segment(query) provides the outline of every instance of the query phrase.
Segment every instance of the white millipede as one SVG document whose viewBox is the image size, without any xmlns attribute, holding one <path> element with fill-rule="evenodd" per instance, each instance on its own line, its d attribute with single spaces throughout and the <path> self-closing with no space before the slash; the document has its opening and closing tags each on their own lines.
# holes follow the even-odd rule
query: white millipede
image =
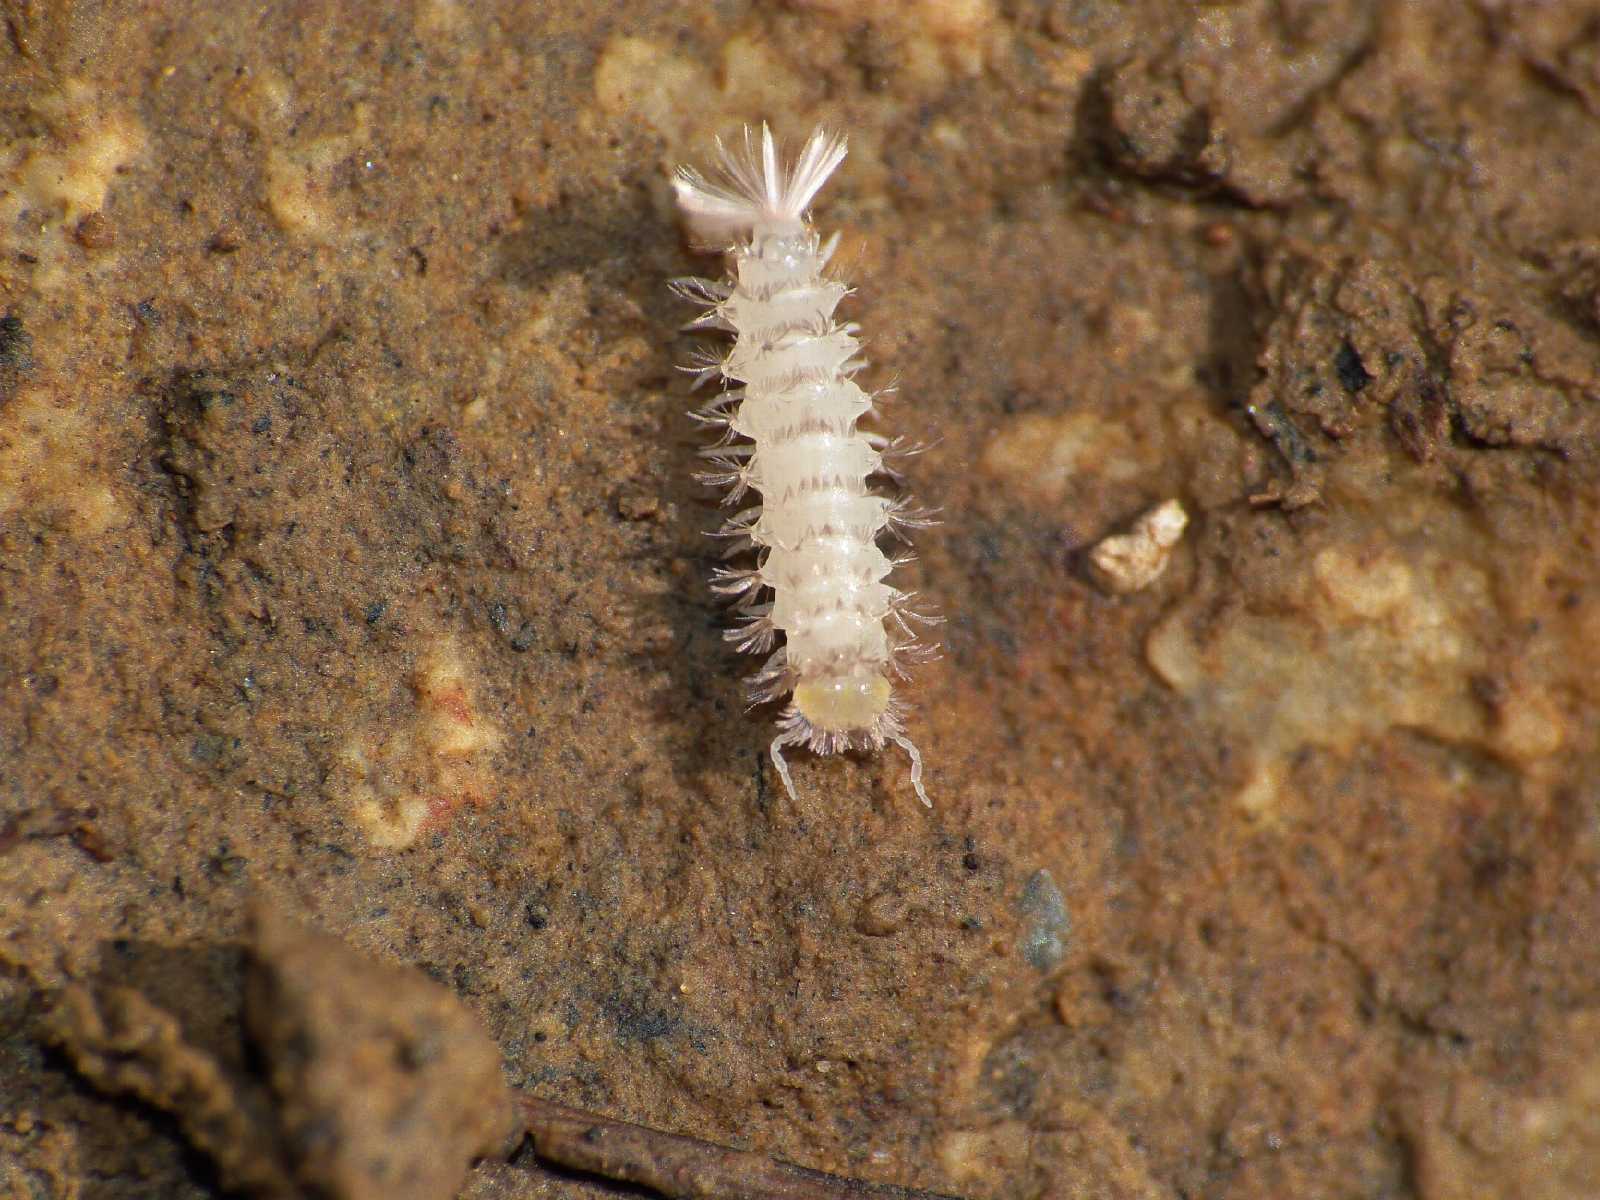
<svg viewBox="0 0 1600 1200">
<path fill-rule="evenodd" d="M 716 467 L 702 478 L 729 487 L 728 504 L 755 490 L 761 502 L 738 513 L 721 530 L 738 551 L 754 548 L 755 566 L 717 570 L 714 590 L 733 597 L 741 623 L 726 635 L 743 650 L 772 653 L 749 687 L 752 704 L 791 696 L 769 750 L 790 798 L 796 794 L 783 749 L 795 745 L 823 755 L 895 742 L 910 755 L 912 786 L 925 805 L 921 755 L 905 733 L 903 704 L 894 697 L 890 676 L 903 677 L 906 662 L 927 655 L 912 626 L 935 620 L 909 607 L 911 596 L 886 582 L 895 564 L 878 545 L 878 537 L 927 522 L 924 513 L 870 490 L 870 477 L 891 474 L 883 461 L 899 447 L 857 425 L 873 411 L 873 400 L 851 378 L 861 366 L 854 324 L 836 322 L 833 311 L 850 289 L 824 274 L 837 238 L 822 244 L 805 211 L 846 153 L 844 137 L 816 130 L 790 168 L 783 165 L 769 129 L 763 124 L 758 148 L 750 130 L 732 151 L 718 141 L 718 165 L 709 178 L 689 167 L 679 168 L 674 183 L 678 205 L 695 243 L 732 254 L 731 280 L 675 280 L 675 291 L 707 308 L 691 327 L 729 331 L 735 340 L 726 354 L 696 364 L 700 382 L 719 375 L 731 386 L 694 415 L 722 431 L 718 444 L 704 452 Z"/>
</svg>

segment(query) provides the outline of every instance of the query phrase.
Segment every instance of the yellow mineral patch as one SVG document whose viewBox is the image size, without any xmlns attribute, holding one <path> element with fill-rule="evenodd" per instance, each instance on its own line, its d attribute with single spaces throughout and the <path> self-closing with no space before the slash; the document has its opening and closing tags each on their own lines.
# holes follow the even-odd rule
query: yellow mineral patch
<svg viewBox="0 0 1600 1200">
<path fill-rule="evenodd" d="M 421 831 L 429 811 L 429 797 L 419 791 L 408 789 L 395 779 L 391 767 L 401 751 L 386 737 L 352 739 L 340 748 L 329 786 L 340 791 L 351 806 L 357 823 L 366 833 L 371 844 L 382 849 L 402 849 L 412 844 Z"/>
<path fill-rule="evenodd" d="M 336 174 L 340 165 L 368 141 L 369 111 L 365 105 L 357 105 L 354 112 L 354 128 L 345 133 L 328 135 L 297 144 L 279 144 L 268 149 L 265 167 L 265 202 L 273 218 L 288 234 L 319 242 L 333 242 L 351 231 Z"/>
<path fill-rule="evenodd" d="M 419 735 L 434 756 L 450 758 L 465 757 L 493 747 L 499 740 L 498 732 L 484 721 L 469 696 L 467 670 L 454 646 L 444 645 L 434 649 L 420 664 L 413 682 L 419 716 Z"/>
<path fill-rule="evenodd" d="M 33 99 L 29 109 L 39 121 L 39 133 L 0 146 L 0 252 L 8 259 L 31 260 L 34 266 L 33 283 L 44 290 L 58 286 L 64 280 L 71 233 L 79 221 L 104 208 L 113 179 L 136 159 L 146 143 L 144 128 L 133 117 L 111 105 L 88 83 L 70 79 L 56 92 Z"/>
<path fill-rule="evenodd" d="M 611 39 L 599 54 L 594 73 L 595 101 L 607 115 L 640 119 L 669 139 L 684 141 L 700 119 L 706 98 L 713 90 L 709 72 L 698 62 L 650 39 L 624 36 Z"/>
<path fill-rule="evenodd" d="M 810 97 L 806 82 L 769 42 L 736 34 L 724 42 L 717 70 L 660 42 L 633 36 L 613 37 L 601 51 L 594 73 L 595 100 L 600 110 L 610 116 L 643 121 L 670 142 L 686 147 L 706 138 L 708 109 L 726 116 L 712 119 L 711 126 L 736 136 L 737 125 L 773 112 L 802 111 Z"/>
<path fill-rule="evenodd" d="M 340 178 L 340 169 L 369 143 L 371 116 L 368 105 L 354 104 L 347 130 L 314 136 L 297 136 L 294 132 L 296 114 L 295 95 L 291 81 L 279 72 L 264 68 L 239 77 L 227 90 L 224 103 L 228 114 L 257 135 L 265 147 L 263 202 L 274 220 L 288 235 L 314 242 L 334 243 L 355 232 L 344 195 L 347 190 Z"/>
<path fill-rule="evenodd" d="M 258 69 L 241 76 L 231 84 L 225 95 L 225 108 L 230 115 L 260 136 L 269 138 L 281 135 L 287 130 L 293 115 L 293 89 L 288 79 L 279 72 L 268 69 Z"/>
<path fill-rule="evenodd" d="M 1252 821 L 1266 822 L 1274 818 L 1284 781 L 1283 776 L 1284 761 L 1281 756 L 1261 755 L 1254 756 L 1246 782 L 1233 797 L 1234 808 L 1243 816 Z"/>
<path fill-rule="evenodd" d="M 1282 817 L 1289 762 L 1307 744 L 1348 752 L 1359 742 L 1401 727 L 1450 743 L 1472 744 L 1523 766 L 1559 752 L 1566 740 L 1566 717 L 1546 686 L 1517 675 L 1504 679 L 1503 621 L 1496 605 L 1494 563 L 1473 561 L 1480 539 L 1462 514 L 1441 503 L 1390 527 L 1364 525 L 1310 553 L 1297 575 L 1292 564 L 1277 600 L 1254 611 L 1199 595 L 1174 608 L 1151 632 L 1145 646 L 1148 664 L 1170 687 L 1194 700 L 1200 712 L 1237 738 L 1252 756 L 1235 803 L 1240 814 L 1268 824 Z"/>
<path fill-rule="evenodd" d="M 1110 360 L 1119 364 L 1127 364 L 1146 354 L 1151 346 L 1156 343 L 1162 332 L 1161 319 L 1148 306 L 1126 303 L 1110 305 L 1105 314 L 1105 338 L 1107 354 Z"/>
<path fill-rule="evenodd" d="M 787 58 L 768 41 L 735 35 L 723 46 L 720 85 L 723 96 L 731 104 L 748 103 L 747 97 L 760 96 L 763 110 L 767 112 L 801 112 L 812 94 L 812 83 L 796 71 L 791 58 Z"/>
<path fill-rule="evenodd" d="M 95 427 L 81 398 L 68 398 L 38 384 L 21 388 L 7 407 L 5 422 L 0 422 L 0 517 L 22 509 L 47 520 L 59 520 L 66 532 L 84 537 L 98 535 L 126 520 L 125 507 L 110 487 L 105 473 L 94 468 Z"/>
<path fill-rule="evenodd" d="M 1011 1120 L 981 1128 L 950 1131 L 939 1139 L 935 1150 L 941 1166 L 949 1177 L 963 1185 L 1016 1177 L 1026 1169 L 1032 1133 L 1024 1122 Z"/>
<path fill-rule="evenodd" d="M 1593 1194 L 1595 1180 L 1600 1178 L 1600 1127 L 1594 1119 L 1600 1104 L 1600 1011 L 1592 1008 L 1551 1019 L 1541 1034 L 1537 1057 L 1542 1067 L 1533 1084 L 1520 1087 L 1465 1073 L 1415 1088 L 1402 1117 L 1412 1147 L 1419 1194 L 1434 1200 L 1474 1200 L 1487 1196 L 1514 1196 L 1522 1200 L 1556 1200 Z"/>
<path fill-rule="evenodd" d="M 1495 721 L 1491 731 L 1490 746 L 1504 757 L 1523 765 L 1529 765 L 1557 753 L 1566 742 L 1566 719 L 1546 690 L 1518 680 L 1512 684 L 1496 706 Z"/>
<path fill-rule="evenodd" d="M 424 0 L 415 8 L 414 27 L 418 36 L 425 38 L 438 38 L 456 35 L 469 26 L 469 15 L 461 0 Z"/>
<path fill-rule="evenodd" d="M 1415 601 L 1412 570 L 1390 549 L 1364 561 L 1347 547 L 1329 547 L 1317 554 L 1313 560 L 1313 573 L 1336 610 L 1343 616 L 1359 620 L 1377 620 L 1398 612 L 1410 601 Z"/>
<path fill-rule="evenodd" d="M 993 0 L 796 0 L 795 6 L 853 23 L 865 21 L 887 36 L 901 42 L 905 50 L 904 74 L 915 82 L 933 85 L 954 77 L 975 75 L 983 69 L 987 49 L 1000 30 L 999 12 Z"/>
<path fill-rule="evenodd" d="M 442 827 L 459 806 L 481 802 L 494 781 L 481 758 L 500 743 L 500 731 L 485 718 L 472 696 L 468 668 L 453 643 L 441 642 L 423 656 L 409 682 L 407 712 L 398 723 L 378 721 L 350 738 L 341 749 L 329 781 L 330 791 L 347 804 L 374 848 L 403 850 L 429 829 Z"/>
</svg>

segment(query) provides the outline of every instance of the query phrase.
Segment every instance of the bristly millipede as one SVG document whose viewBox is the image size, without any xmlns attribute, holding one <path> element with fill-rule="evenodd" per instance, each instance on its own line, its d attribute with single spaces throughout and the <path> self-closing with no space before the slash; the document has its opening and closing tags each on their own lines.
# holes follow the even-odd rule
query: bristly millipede
<svg viewBox="0 0 1600 1200">
<path fill-rule="evenodd" d="M 730 386 L 693 415 L 721 432 L 717 445 L 702 452 L 714 465 L 701 479 L 727 487 L 730 505 L 754 489 L 761 502 L 738 513 L 719 532 L 731 540 L 730 556 L 753 548 L 755 566 L 718 568 L 712 587 L 733 599 L 740 623 L 726 635 L 743 651 L 771 653 L 750 684 L 752 704 L 789 696 L 770 754 L 791 799 L 796 793 L 782 750 L 795 745 L 823 755 L 895 742 L 910 756 L 912 786 L 926 805 L 921 755 L 905 733 L 903 704 L 893 694 L 891 676 L 904 677 L 904 664 L 927 654 L 912 625 L 936 620 L 910 607 L 912 595 L 885 582 L 896 564 L 876 543 L 885 532 L 903 537 L 908 526 L 928 523 L 925 512 L 868 490 L 871 476 L 893 474 L 884 463 L 900 446 L 857 425 L 873 411 L 873 399 L 851 379 L 862 366 L 853 324 L 836 322 L 833 311 L 850 289 L 824 273 L 838 238 L 822 243 L 807 219 L 808 205 L 847 153 L 843 137 L 815 131 L 787 169 L 765 124 L 757 145 L 750 129 L 732 150 L 717 141 L 718 163 L 710 178 L 686 166 L 675 175 L 676 199 L 695 244 L 732 255 L 732 277 L 727 283 L 695 278 L 674 281 L 674 290 L 707 309 L 690 327 L 726 331 L 735 337 L 731 350 L 694 364 L 698 384 L 720 375 Z"/>
</svg>

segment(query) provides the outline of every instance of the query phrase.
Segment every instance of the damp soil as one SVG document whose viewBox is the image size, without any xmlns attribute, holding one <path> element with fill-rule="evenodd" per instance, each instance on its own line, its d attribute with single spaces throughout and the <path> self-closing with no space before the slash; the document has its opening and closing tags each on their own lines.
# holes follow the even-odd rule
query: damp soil
<svg viewBox="0 0 1600 1200">
<path fill-rule="evenodd" d="M 602 1195 L 523 1150 L 506 1166 L 495 1074 L 540 1099 L 866 1181 L 979 1197 L 1583 1199 L 1600 1169 L 1600 295 L 1600 7 L 1501 0 L 995 1 L 173 4 L 11 4 L 0 17 L 0 1196 L 203 1197 L 235 1190 L 354 1196 L 402 1174 L 415 1194 L 466 1195 Z M 686 247 L 671 211 L 669 168 L 763 117 L 791 140 L 823 121 L 847 132 L 852 154 L 818 202 L 883 401 L 882 428 L 929 445 L 906 466 L 916 499 L 942 509 L 905 580 L 944 612 L 943 655 L 905 688 L 934 806 L 922 808 L 896 755 L 798 758 L 791 800 L 765 760 L 773 712 L 744 710 L 744 676 L 708 588 L 718 497 L 695 485 L 684 309 L 665 281 L 721 267 Z M 1160 576 L 1126 595 L 1097 587 L 1091 549 L 1173 498 L 1189 523 Z"/>
</svg>

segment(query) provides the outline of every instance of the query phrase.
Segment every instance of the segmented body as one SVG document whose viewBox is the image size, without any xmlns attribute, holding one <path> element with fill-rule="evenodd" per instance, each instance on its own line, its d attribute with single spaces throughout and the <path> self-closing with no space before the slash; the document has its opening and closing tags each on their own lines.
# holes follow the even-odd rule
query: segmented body
<svg viewBox="0 0 1600 1200">
<path fill-rule="evenodd" d="M 718 468 L 705 477 L 730 487 L 730 502 L 754 489 L 761 501 L 732 518 L 721 532 L 756 551 L 757 566 L 719 571 L 716 589 L 734 596 L 743 622 L 729 634 L 744 650 L 773 652 L 751 687 L 755 702 L 790 696 L 771 747 L 772 759 L 791 797 L 795 789 L 782 750 L 797 745 L 821 754 L 898 743 L 911 756 L 913 788 L 926 804 L 920 754 L 905 734 L 902 705 L 894 698 L 891 678 L 918 649 L 910 622 L 930 620 L 908 608 L 909 596 L 887 582 L 894 564 L 877 543 L 880 536 L 918 521 L 904 501 L 874 494 L 868 480 L 883 471 L 887 440 L 858 426 L 873 409 L 872 399 L 850 378 L 861 365 L 854 325 L 838 323 L 833 313 L 849 289 L 824 273 L 833 245 L 823 245 L 805 215 L 812 198 L 845 155 L 844 140 L 817 130 L 789 171 L 781 164 L 770 132 L 763 126 L 759 153 L 747 129 L 742 154 L 719 145 L 721 171 L 711 180 L 686 167 L 676 177 L 677 201 L 698 242 L 733 255 L 732 281 L 682 280 L 678 292 L 708 307 L 696 325 L 732 332 L 735 342 L 725 356 L 703 365 L 702 378 L 719 374 L 733 386 L 697 414 L 724 431 L 720 444 L 709 453 Z"/>
</svg>

